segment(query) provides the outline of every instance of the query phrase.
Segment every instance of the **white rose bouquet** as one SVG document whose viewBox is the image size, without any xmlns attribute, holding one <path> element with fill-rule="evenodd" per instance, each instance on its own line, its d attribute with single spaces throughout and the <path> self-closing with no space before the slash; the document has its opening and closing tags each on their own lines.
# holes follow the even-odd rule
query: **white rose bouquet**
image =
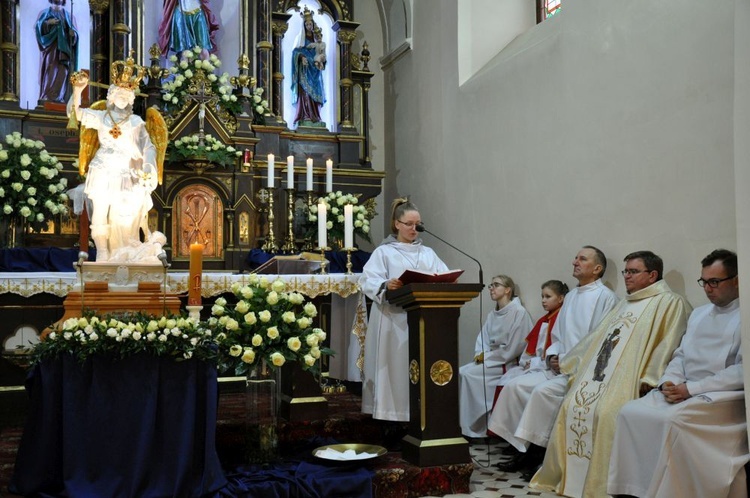
<svg viewBox="0 0 750 498">
<path fill-rule="evenodd" d="M 370 231 L 370 222 L 377 213 L 375 209 L 375 199 L 370 199 L 359 205 L 359 194 L 349 194 L 338 191 L 329 193 L 324 197 L 319 198 L 318 202 L 313 204 L 308 215 L 307 237 L 314 237 L 317 233 L 317 203 L 323 203 L 327 206 L 327 227 L 329 239 L 343 246 L 344 238 L 344 205 L 352 204 L 354 235 L 371 242 Z"/>
<path fill-rule="evenodd" d="M 255 87 L 252 91 L 250 96 L 253 112 L 253 122 L 256 124 L 264 124 L 264 115 L 270 113 L 270 109 L 268 101 L 262 97 L 265 88 L 259 87 Z"/>
<path fill-rule="evenodd" d="M 236 162 L 238 158 L 242 155 L 241 151 L 237 150 L 232 146 L 227 146 L 211 135 L 207 133 L 204 137 L 203 145 L 200 145 L 200 140 L 198 134 L 193 134 L 169 143 L 166 154 L 169 161 L 181 162 L 187 160 L 199 158 L 203 158 L 213 163 L 226 167 Z"/>
<path fill-rule="evenodd" d="M 89 313 L 81 317 L 70 318 L 33 347 L 32 357 L 35 362 L 69 353 L 82 362 L 93 355 L 97 354 L 119 359 L 140 353 L 171 357 L 178 361 L 187 360 L 192 358 L 207 361 L 216 361 L 215 346 L 211 331 L 201 327 L 198 321 L 182 316 L 169 316 L 155 317 L 140 313 L 123 313 L 100 316 Z"/>
<path fill-rule="evenodd" d="M 218 365 L 220 371 L 229 371 L 237 375 L 246 375 L 251 369 L 264 361 L 272 368 L 282 367 L 287 361 L 298 361 L 304 370 L 319 371 L 319 357 L 334 353 L 322 345 L 327 335 L 322 329 L 313 327 L 314 318 L 318 315 L 314 303 L 306 302 L 302 294 L 287 291 L 285 281 L 278 279 L 272 282 L 263 276 L 251 275 L 249 285 L 234 284 L 231 289 L 237 301 L 231 305 L 225 298 L 218 298 L 212 308 L 212 315 L 204 326 L 213 331 L 213 336 L 218 346 Z"/>
<path fill-rule="evenodd" d="M 5 136 L 5 143 L 0 145 L 0 206 L 2 210 L 2 218 L 6 220 L 20 220 L 26 222 L 34 231 L 46 228 L 50 218 L 60 215 L 64 216 L 68 214 L 66 189 L 68 180 L 59 176 L 63 167 L 56 157 L 48 153 L 43 142 L 24 138 L 17 131 Z"/>
<path fill-rule="evenodd" d="M 171 76 L 162 86 L 163 92 L 162 96 L 167 113 L 179 112 L 187 102 L 187 94 L 197 94 L 201 85 L 205 84 L 206 89 L 211 91 L 217 98 L 217 106 L 233 114 L 241 113 L 241 107 L 236 95 L 233 94 L 234 88 L 231 83 L 231 78 L 227 72 L 219 74 L 217 70 L 221 67 L 222 62 L 214 53 L 205 58 L 201 58 L 201 48 L 196 46 L 191 50 L 187 50 L 178 55 L 171 55 L 168 60 L 174 65 L 168 70 Z"/>
</svg>

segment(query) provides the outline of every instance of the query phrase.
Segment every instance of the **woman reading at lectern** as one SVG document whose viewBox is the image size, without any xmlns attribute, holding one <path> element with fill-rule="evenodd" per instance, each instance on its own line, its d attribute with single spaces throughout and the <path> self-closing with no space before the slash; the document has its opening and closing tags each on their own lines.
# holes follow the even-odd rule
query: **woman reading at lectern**
<svg viewBox="0 0 750 498">
<path fill-rule="evenodd" d="M 404 284 L 398 279 L 406 269 L 430 272 L 443 272 L 449 270 L 432 249 L 423 245 L 418 236 L 417 228 L 421 223 L 420 213 L 415 205 L 405 198 L 399 198 L 392 203 L 391 228 L 392 233 L 377 247 L 364 267 L 360 284 L 366 296 L 373 300 L 365 341 L 364 376 L 362 399 L 362 411 L 380 420 L 404 422 L 409 420 L 409 382 L 407 313 L 400 307 L 389 304 L 385 299 L 385 291 L 399 289 Z"/>
</svg>

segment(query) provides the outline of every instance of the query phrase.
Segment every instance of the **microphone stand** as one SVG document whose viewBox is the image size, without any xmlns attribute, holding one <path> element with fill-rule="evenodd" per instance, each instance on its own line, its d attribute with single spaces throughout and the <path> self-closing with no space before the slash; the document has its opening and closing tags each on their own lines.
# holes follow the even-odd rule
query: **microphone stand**
<svg viewBox="0 0 750 498">
<path fill-rule="evenodd" d="M 475 258 L 432 232 L 428 230 L 421 224 L 416 226 L 417 232 L 422 232 L 427 233 L 431 235 L 442 242 L 460 253 L 465 256 L 476 262 L 479 268 L 479 282 L 483 287 L 483 269 L 481 263 Z"/>
<path fill-rule="evenodd" d="M 73 265 L 77 268 L 79 275 L 79 279 L 81 290 L 81 316 L 82 318 L 85 310 L 84 305 L 84 294 L 85 290 L 83 278 L 83 268 L 82 266 L 85 261 L 87 261 L 89 256 L 87 252 L 81 250 L 78 254 L 78 261 Z"/>
<path fill-rule="evenodd" d="M 171 265 L 168 261 L 166 252 L 162 251 L 157 257 L 163 266 L 163 273 L 162 296 L 163 312 L 163 316 L 167 315 L 166 297 L 167 281 L 167 272 Z"/>
</svg>

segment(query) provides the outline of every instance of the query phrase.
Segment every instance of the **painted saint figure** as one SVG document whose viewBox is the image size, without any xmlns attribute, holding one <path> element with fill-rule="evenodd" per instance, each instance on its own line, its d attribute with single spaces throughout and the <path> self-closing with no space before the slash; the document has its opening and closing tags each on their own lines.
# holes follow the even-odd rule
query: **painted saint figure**
<svg viewBox="0 0 750 498">
<path fill-rule="evenodd" d="M 160 50 L 164 56 L 170 51 L 178 54 L 186 50 L 191 50 L 196 46 L 201 47 L 206 53 L 215 52 L 217 48 L 216 39 L 216 33 L 219 28 L 219 24 L 210 9 L 208 0 L 164 0 L 163 9 L 163 16 L 158 30 Z"/>
<path fill-rule="evenodd" d="M 65 8 L 66 0 L 49 0 L 50 6 L 40 12 L 35 25 L 35 31 L 40 53 L 40 88 L 39 101 L 65 102 L 69 89 L 69 77 L 77 68 L 78 34 L 73 17 Z"/>
<path fill-rule="evenodd" d="M 306 8 L 302 14 L 304 21 L 304 29 L 297 47 L 293 50 L 292 59 L 292 93 L 298 109 L 293 123 L 305 126 L 317 126 L 324 127 L 325 123 L 321 121 L 320 109 L 325 102 L 323 79 L 323 71 L 326 65 L 325 48 L 326 44 L 322 40 L 322 33 L 313 20 L 313 13 Z"/>
</svg>

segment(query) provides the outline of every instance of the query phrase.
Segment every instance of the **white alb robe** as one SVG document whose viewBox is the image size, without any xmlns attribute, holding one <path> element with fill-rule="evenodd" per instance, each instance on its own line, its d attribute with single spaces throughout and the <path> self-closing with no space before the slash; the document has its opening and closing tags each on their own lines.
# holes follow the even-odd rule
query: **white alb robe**
<svg viewBox="0 0 750 498">
<path fill-rule="evenodd" d="M 688 498 L 746 496 L 744 466 L 749 460 L 744 401 L 739 298 L 723 308 L 710 304 L 697 308 L 690 317 L 687 331 L 659 383 L 670 381 L 676 384 L 685 383 L 691 398 L 676 404 L 668 403 L 661 392 L 653 390 L 646 397 L 626 403 L 618 415 L 607 485 L 607 493 L 649 497 L 678 496 Z"/>
<path fill-rule="evenodd" d="M 496 387 L 500 379 L 507 370 L 506 365 L 516 363 L 526 344 L 524 339 L 533 325 L 529 314 L 521 303 L 520 299 L 516 297 L 500 310 L 494 310 L 489 313 L 486 321 L 476 340 L 475 356 L 484 353 L 484 362 L 480 364 L 471 362 L 460 367 L 459 377 L 460 422 L 463 435 L 470 437 L 486 437 L 486 414 L 490 411 Z"/>
<path fill-rule="evenodd" d="M 408 325 L 406 312 L 399 306 L 393 306 L 385 300 L 385 283 L 392 278 L 398 278 L 407 269 L 435 272 L 448 271 L 447 267 L 430 248 L 422 245 L 420 240 L 412 244 L 403 243 L 390 236 L 377 247 L 364 267 L 360 285 L 365 295 L 373 300 L 365 340 L 362 403 L 362 412 L 372 414 L 374 419 L 397 421 L 409 421 Z"/>
<path fill-rule="evenodd" d="M 554 374 L 550 369 L 540 371 L 531 371 L 510 380 L 504 387 L 499 396 L 488 425 L 489 430 L 507 441 L 520 451 L 525 452 L 531 443 L 546 447 L 552 427 L 567 389 L 567 376 Z M 552 329 L 552 338 L 553 342 L 547 350 L 547 355 L 557 355 L 560 359 L 583 338 L 596 328 L 606 314 L 617 305 L 618 300 L 615 294 L 599 280 L 571 290 L 566 296 L 558 317 Z"/>
</svg>

